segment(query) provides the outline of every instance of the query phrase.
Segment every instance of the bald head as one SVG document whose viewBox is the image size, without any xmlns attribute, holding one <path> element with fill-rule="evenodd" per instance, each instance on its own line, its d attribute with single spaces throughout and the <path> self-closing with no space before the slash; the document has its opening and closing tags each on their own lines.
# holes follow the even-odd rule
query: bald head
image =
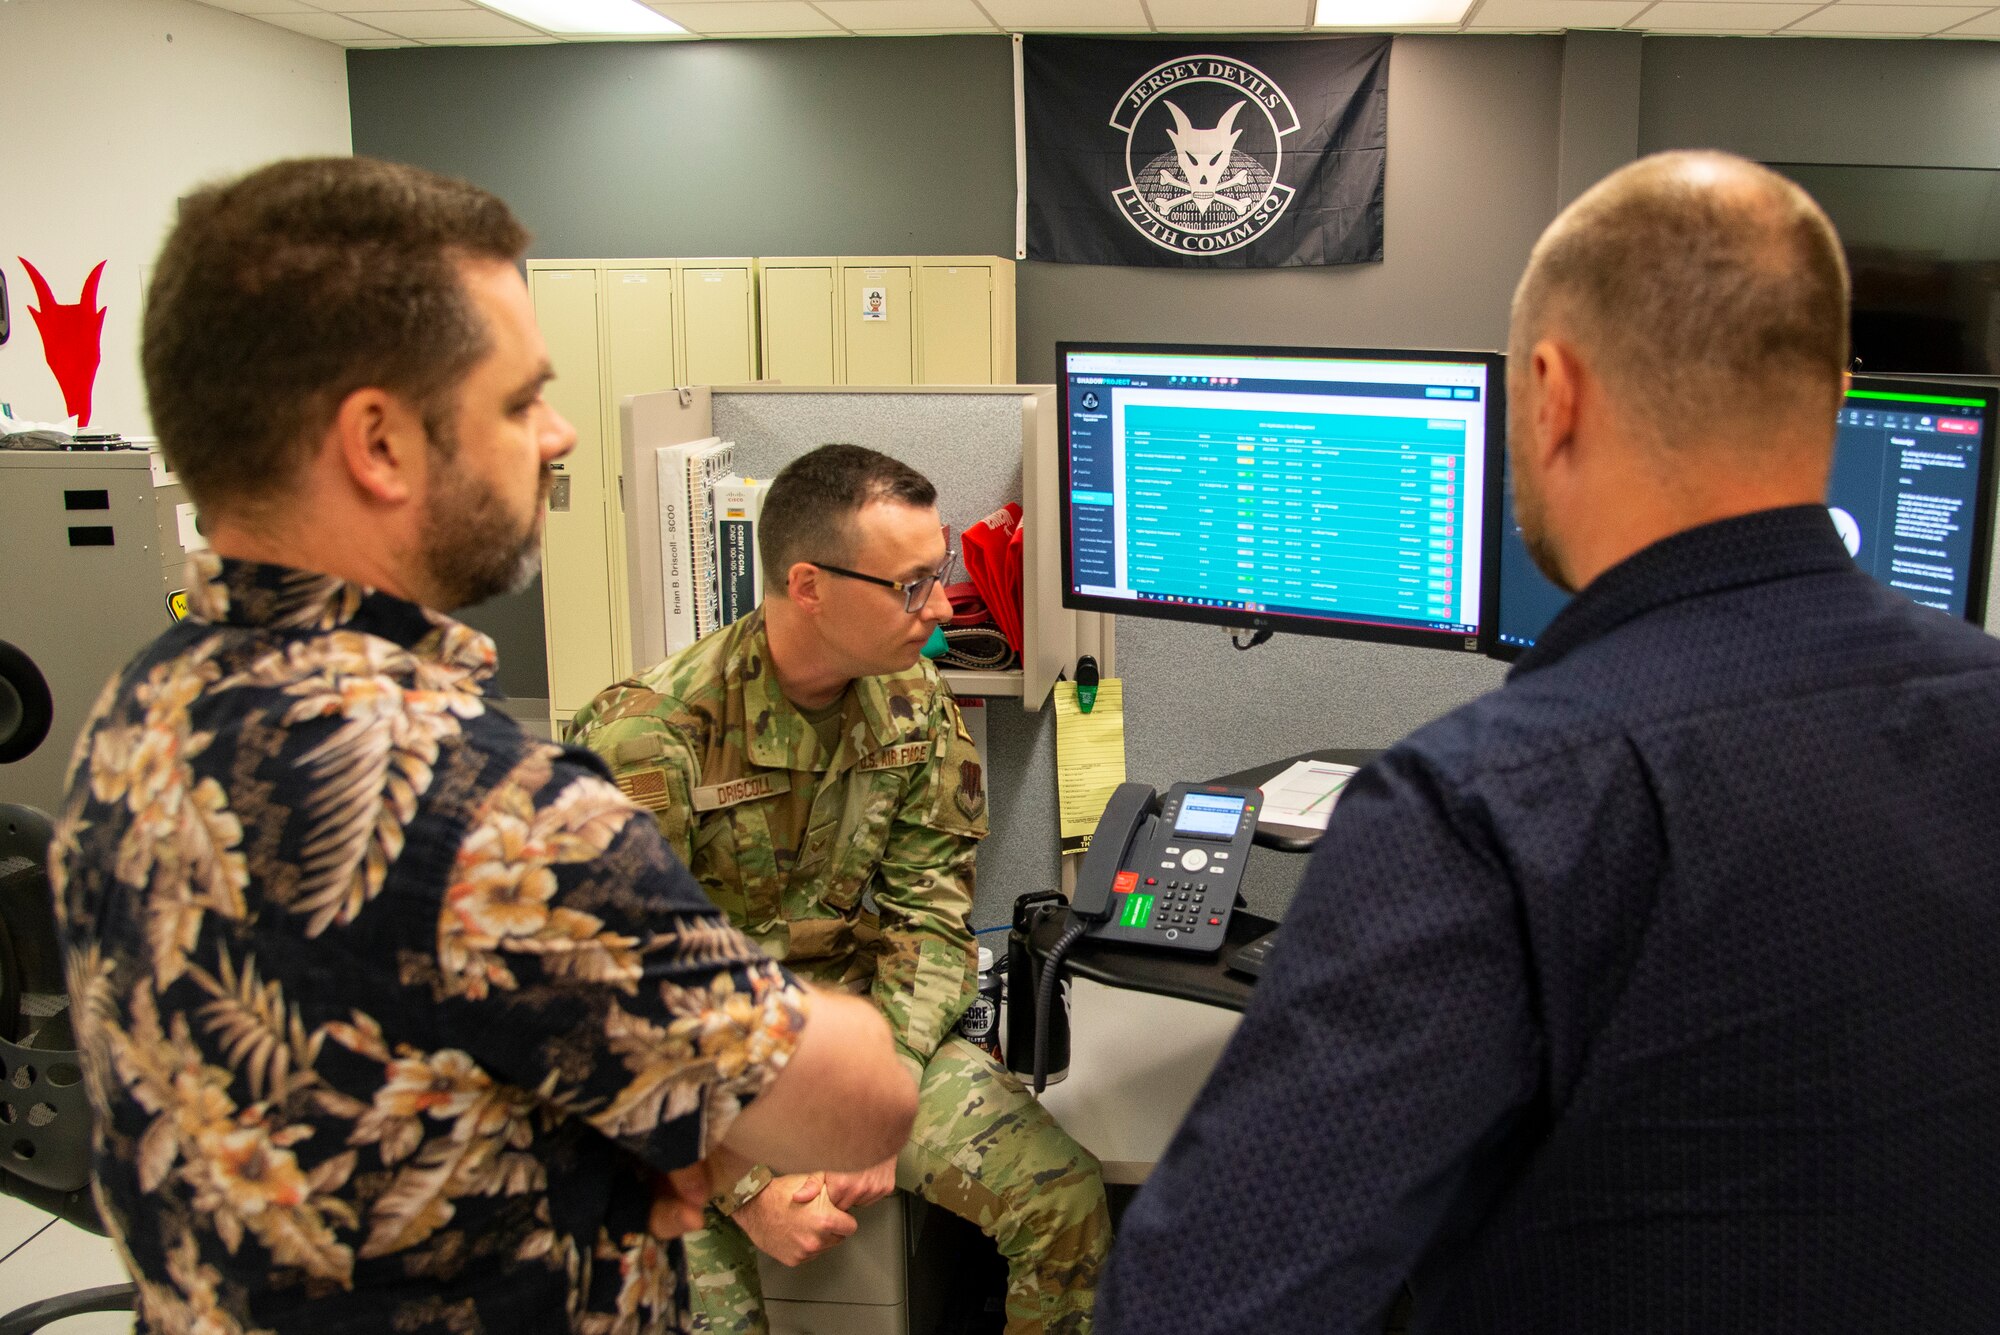
<svg viewBox="0 0 2000 1335">
<path fill-rule="evenodd" d="M 1812 427 L 1830 441 L 1848 357 L 1848 277 L 1837 237 L 1822 211 L 1799 187 L 1756 163 L 1712 151 L 1653 155 L 1612 174 L 1566 208 L 1537 243 L 1515 297 L 1510 353 L 1517 362 L 1543 337 L 1563 338 L 1600 378 L 1631 426 L 1668 448 L 1689 444 L 1715 422 L 1732 423 L 1748 438 L 1764 427 Z"/>
</svg>

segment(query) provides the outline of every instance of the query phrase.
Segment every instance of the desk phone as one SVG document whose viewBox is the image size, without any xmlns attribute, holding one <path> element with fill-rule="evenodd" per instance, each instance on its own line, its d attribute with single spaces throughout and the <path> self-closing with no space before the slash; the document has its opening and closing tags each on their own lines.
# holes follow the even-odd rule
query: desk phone
<svg viewBox="0 0 2000 1335">
<path fill-rule="evenodd" d="M 1162 799 L 1145 783 L 1124 783 L 1114 791 L 1086 853 L 1071 906 L 1074 917 L 1087 923 L 1084 935 L 1091 938 L 1171 950 L 1211 952 L 1221 948 L 1246 867 L 1262 798 L 1258 789 L 1184 783 L 1174 785 Z"/>
</svg>

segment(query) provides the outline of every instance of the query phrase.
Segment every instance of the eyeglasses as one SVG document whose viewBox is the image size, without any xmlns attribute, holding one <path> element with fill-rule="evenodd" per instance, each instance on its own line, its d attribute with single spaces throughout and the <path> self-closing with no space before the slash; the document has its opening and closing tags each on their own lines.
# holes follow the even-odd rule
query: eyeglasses
<svg viewBox="0 0 2000 1335">
<path fill-rule="evenodd" d="M 817 568 L 831 574 L 885 588 L 904 594 L 904 612 L 914 614 L 926 604 L 934 585 L 948 580 L 958 556 L 956 551 L 948 550 L 945 560 L 935 572 L 907 581 L 895 581 L 821 562 L 807 562 Z"/>
</svg>

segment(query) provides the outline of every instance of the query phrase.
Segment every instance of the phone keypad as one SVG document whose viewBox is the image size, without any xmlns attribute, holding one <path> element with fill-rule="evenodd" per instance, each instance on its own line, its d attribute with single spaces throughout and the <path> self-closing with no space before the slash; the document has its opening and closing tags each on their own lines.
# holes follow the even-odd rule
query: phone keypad
<svg viewBox="0 0 2000 1335">
<path fill-rule="evenodd" d="M 1184 880 L 1168 880 L 1157 902 L 1152 925 L 1154 930 L 1163 932 L 1173 929 L 1193 930 L 1200 924 L 1212 916 L 1204 905 L 1208 886 L 1206 881 Z"/>
</svg>

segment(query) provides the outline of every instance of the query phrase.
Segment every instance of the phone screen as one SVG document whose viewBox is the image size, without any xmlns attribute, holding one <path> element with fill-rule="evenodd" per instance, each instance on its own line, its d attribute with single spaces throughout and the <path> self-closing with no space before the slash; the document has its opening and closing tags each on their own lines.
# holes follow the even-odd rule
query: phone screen
<svg viewBox="0 0 2000 1335">
<path fill-rule="evenodd" d="M 1189 792 L 1184 795 L 1174 829 L 1176 835 L 1201 837 L 1227 841 L 1234 837 L 1241 822 L 1246 801 L 1243 797 Z"/>
</svg>

